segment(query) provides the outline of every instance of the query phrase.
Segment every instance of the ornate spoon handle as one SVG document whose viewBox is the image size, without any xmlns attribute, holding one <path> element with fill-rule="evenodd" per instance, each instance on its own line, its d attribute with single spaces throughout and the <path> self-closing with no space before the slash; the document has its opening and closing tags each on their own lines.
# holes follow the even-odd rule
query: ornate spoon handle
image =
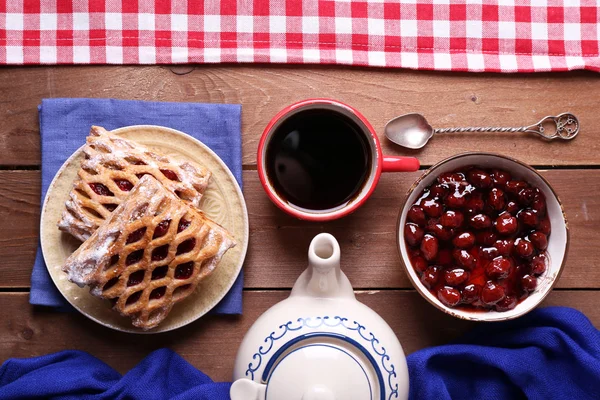
<svg viewBox="0 0 600 400">
<path fill-rule="evenodd" d="M 535 124 L 529 126 L 517 127 L 473 127 L 451 128 L 444 128 L 434 129 L 434 133 L 477 132 L 525 132 L 534 133 L 548 140 L 556 139 L 571 140 L 579 133 L 580 127 L 579 121 L 577 117 L 570 113 L 563 113 L 556 116 L 547 116 Z"/>
</svg>

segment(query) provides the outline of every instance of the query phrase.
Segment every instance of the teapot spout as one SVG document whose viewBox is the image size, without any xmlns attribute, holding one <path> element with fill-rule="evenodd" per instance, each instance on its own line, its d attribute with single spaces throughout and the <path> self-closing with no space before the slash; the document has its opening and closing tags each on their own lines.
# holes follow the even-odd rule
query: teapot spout
<svg viewBox="0 0 600 400">
<path fill-rule="evenodd" d="M 354 298 L 353 289 L 346 275 L 341 271 L 340 264 L 340 247 L 335 237 L 327 233 L 321 233 L 312 239 L 308 252 L 308 267 L 299 277 L 292 290 L 291 296 L 308 296 L 322 298 Z"/>
</svg>

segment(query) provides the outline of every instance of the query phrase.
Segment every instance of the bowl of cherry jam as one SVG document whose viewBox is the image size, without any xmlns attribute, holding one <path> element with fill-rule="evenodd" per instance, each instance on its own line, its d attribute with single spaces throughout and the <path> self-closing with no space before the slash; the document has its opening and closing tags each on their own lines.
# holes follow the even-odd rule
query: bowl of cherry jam
<svg viewBox="0 0 600 400">
<path fill-rule="evenodd" d="M 558 197 L 548 182 L 533 168 L 519 161 L 501 155 L 489 153 L 465 153 L 447 159 L 433 166 L 418 179 L 409 191 L 398 220 L 397 239 L 403 264 L 413 284 L 423 297 L 439 309 L 458 318 L 481 321 L 496 321 L 516 318 L 535 308 L 549 293 L 559 277 L 567 254 L 569 234 L 563 209 Z"/>
</svg>

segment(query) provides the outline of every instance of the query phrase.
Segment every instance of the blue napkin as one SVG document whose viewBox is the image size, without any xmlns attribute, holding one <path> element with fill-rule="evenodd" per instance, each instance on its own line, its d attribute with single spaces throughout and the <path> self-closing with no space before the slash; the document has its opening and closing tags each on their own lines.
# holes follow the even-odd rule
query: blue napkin
<svg viewBox="0 0 600 400">
<path fill-rule="evenodd" d="M 84 143 L 92 125 L 98 125 L 110 130 L 125 126 L 147 124 L 166 126 L 185 132 L 198 139 L 218 154 L 230 169 L 240 185 L 242 185 L 241 126 L 241 105 L 226 104 L 175 103 L 130 101 L 107 99 L 44 99 L 39 107 L 42 162 L 42 202 L 45 197 L 47 189 L 57 171 L 68 157 Z M 39 245 L 32 273 L 31 281 L 30 304 L 46 306 L 66 310 L 71 308 L 56 288 L 47 271 Z M 241 272 L 233 287 L 223 300 L 214 308 L 213 313 L 232 314 L 240 314 L 242 309 L 243 276 Z"/>
<path fill-rule="evenodd" d="M 443 400 L 448 399 L 560 399 L 573 400 L 598 399 L 600 392 L 600 333 L 583 314 L 571 308 L 552 307 L 535 310 L 515 321 L 482 324 L 455 343 L 417 351 L 408 357 L 411 399 Z M 0 399 L 39 398 L 82 398 L 103 399 L 124 398 L 149 400 L 170 398 L 183 399 L 228 399 L 228 383 L 216 384 L 170 350 L 163 349 L 154 352 L 123 377 L 104 363 L 85 353 L 77 351 L 66 351 L 47 356 L 28 359 L 9 359 L 0 368 Z"/>
<path fill-rule="evenodd" d="M 136 399 L 142 400 L 163 399 L 228 400 L 231 383 L 215 383 L 208 377 L 171 350 L 161 349 L 153 352 L 130 371 L 123 376 L 100 360 L 84 352 L 78 351 L 65 351 L 30 359 L 8 359 L 0 369 L 0 398 L 5 400 L 12 399 Z"/>
<path fill-rule="evenodd" d="M 583 314 L 576 310 L 564 307 L 550 307 L 536 310 L 521 318 L 506 322 L 481 324 L 452 344 L 420 350 L 408 356 L 411 399 L 557 399 L 580 400 L 600 398 L 600 333 Z"/>
</svg>

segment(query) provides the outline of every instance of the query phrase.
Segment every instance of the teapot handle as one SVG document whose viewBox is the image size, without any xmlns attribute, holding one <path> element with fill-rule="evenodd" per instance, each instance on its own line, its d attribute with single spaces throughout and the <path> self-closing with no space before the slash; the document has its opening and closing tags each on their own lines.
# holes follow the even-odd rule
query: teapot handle
<svg viewBox="0 0 600 400">
<path fill-rule="evenodd" d="M 335 237 L 327 233 L 322 233 L 314 237 L 309 247 L 308 254 L 308 267 L 301 275 L 298 279 L 292 290 L 292 296 L 299 295 L 321 298 L 330 298 L 339 297 L 354 298 L 353 289 L 347 277 L 340 269 L 340 247 Z"/>
<path fill-rule="evenodd" d="M 230 394 L 231 400 L 264 400 L 266 395 L 266 385 L 261 384 L 245 378 L 234 381 L 230 389 Z"/>
</svg>

